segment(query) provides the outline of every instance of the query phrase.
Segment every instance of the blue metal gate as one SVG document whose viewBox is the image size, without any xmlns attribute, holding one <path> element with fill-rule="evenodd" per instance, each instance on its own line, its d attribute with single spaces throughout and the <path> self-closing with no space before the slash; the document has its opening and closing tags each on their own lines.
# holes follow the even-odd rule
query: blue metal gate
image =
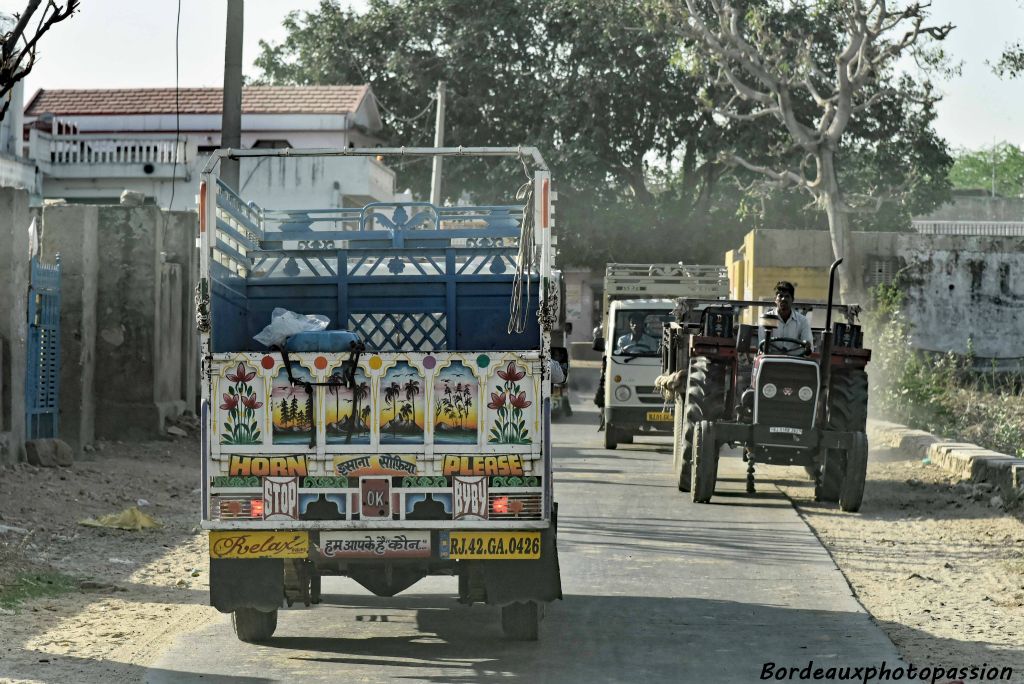
<svg viewBox="0 0 1024 684">
<path fill-rule="evenodd" d="M 60 293 L 61 273 L 60 258 L 58 254 L 53 265 L 41 263 L 35 255 L 31 260 L 30 282 L 28 302 L 28 353 L 25 388 L 26 396 L 26 425 L 27 439 L 50 438 L 59 436 L 60 327 Z"/>
</svg>

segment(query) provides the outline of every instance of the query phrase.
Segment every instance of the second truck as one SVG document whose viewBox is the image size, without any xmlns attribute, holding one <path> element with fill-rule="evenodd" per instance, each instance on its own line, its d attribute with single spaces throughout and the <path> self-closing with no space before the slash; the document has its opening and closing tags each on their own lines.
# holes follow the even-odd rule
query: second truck
<svg viewBox="0 0 1024 684">
<path fill-rule="evenodd" d="M 646 432 L 672 432 L 674 406 L 667 405 L 660 390 L 655 387 L 655 380 L 661 372 L 660 343 L 663 325 L 671 321 L 675 298 L 686 297 L 713 299 L 728 296 L 728 274 L 725 266 L 675 264 L 607 264 L 604 282 L 602 333 L 594 340 L 594 350 L 602 352 L 602 381 L 596 399 L 603 412 L 605 448 L 614 449 L 621 443 L 631 443 L 634 436 Z"/>
</svg>

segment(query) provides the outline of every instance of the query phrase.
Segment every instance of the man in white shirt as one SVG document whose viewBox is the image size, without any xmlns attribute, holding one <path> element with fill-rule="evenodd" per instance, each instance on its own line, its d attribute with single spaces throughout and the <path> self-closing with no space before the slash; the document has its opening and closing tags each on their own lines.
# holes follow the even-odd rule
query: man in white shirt
<svg viewBox="0 0 1024 684">
<path fill-rule="evenodd" d="M 629 321 L 630 332 L 622 335 L 616 340 L 615 353 L 651 353 L 658 352 L 659 340 L 650 335 L 646 334 L 644 323 L 644 315 L 639 313 L 630 314 Z"/>
<path fill-rule="evenodd" d="M 775 314 L 779 320 L 779 326 L 772 331 L 772 339 L 785 338 L 800 340 L 802 345 L 784 341 L 772 346 L 772 350 L 765 350 L 766 353 L 782 353 L 792 355 L 803 355 L 813 350 L 813 339 L 809 320 L 802 314 L 791 307 L 795 296 L 795 287 L 790 281 L 779 281 L 776 286 L 775 308 L 767 310 L 766 314 Z M 763 326 L 759 330 L 759 341 L 764 341 L 765 333 Z"/>
</svg>

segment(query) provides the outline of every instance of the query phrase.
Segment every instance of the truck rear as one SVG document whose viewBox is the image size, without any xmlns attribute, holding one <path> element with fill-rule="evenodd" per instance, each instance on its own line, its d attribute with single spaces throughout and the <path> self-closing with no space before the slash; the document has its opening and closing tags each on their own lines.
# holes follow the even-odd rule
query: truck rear
<svg viewBox="0 0 1024 684">
<path fill-rule="evenodd" d="M 460 602 L 500 605 L 503 629 L 513 639 L 537 639 L 543 604 L 561 597 L 550 450 L 550 330 L 553 322 L 551 180 L 540 154 L 528 148 L 371 149 L 217 151 L 204 171 L 200 188 L 201 271 L 197 291 L 197 319 L 202 349 L 202 526 L 210 531 L 210 600 L 219 611 L 232 613 L 237 637 L 259 642 L 273 635 L 280 606 L 319 604 L 322 576 L 348 576 L 378 596 L 393 596 L 429 574 L 457 577 Z M 274 210 L 243 199 L 216 178 L 218 161 L 229 154 L 236 157 L 415 155 L 507 156 L 533 169 L 519 191 L 525 203 L 512 206 L 435 207 L 423 202 L 377 203 L 357 208 Z M 329 330 L 296 335 L 268 349 L 254 339 L 277 309 L 329 318 Z"/>
<path fill-rule="evenodd" d="M 661 355 L 660 346 L 663 325 L 672 321 L 676 297 L 716 298 L 728 296 L 728 273 L 723 266 L 672 264 L 607 264 L 604 283 L 602 336 L 595 340 L 595 350 L 602 352 L 602 383 L 598 395 L 603 401 L 605 448 L 614 449 L 620 443 L 630 443 L 635 435 L 645 432 L 672 433 L 674 407 L 666 402 L 654 382 L 661 372 Z"/>
</svg>

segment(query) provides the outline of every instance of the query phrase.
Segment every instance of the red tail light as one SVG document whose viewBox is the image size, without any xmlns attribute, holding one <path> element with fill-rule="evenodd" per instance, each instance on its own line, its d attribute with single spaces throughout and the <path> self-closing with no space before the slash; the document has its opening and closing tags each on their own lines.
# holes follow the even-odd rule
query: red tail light
<svg viewBox="0 0 1024 684">
<path fill-rule="evenodd" d="M 492 502 L 492 512 L 501 514 L 508 513 L 509 504 L 509 500 L 507 496 L 501 496 L 493 498 Z"/>
<path fill-rule="evenodd" d="M 261 499 L 253 499 L 251 502 L 251 510 L 253 518 L 263 518 L 264 512 L 264 501 Z"/>
</svg>

